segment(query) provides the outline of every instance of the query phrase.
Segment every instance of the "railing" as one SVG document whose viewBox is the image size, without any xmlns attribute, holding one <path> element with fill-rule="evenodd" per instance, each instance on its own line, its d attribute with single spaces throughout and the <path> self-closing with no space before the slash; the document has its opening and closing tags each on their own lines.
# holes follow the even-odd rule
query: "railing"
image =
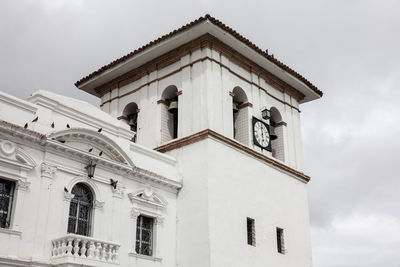
<svg viewBox="0 0 400 267">
<path fill-rule="evenodd" d="M 52 251 L 52 258 L 55 259 L 67 256 L 80 259 L 91 259 L 108 263 L 118 264 L 118 252 L 120 245 L 115 243 L 98 240 L 89 237 L 72 234 L 69 234 L 65 236 L 52 241 L 53 246 Z"/>
</svg>

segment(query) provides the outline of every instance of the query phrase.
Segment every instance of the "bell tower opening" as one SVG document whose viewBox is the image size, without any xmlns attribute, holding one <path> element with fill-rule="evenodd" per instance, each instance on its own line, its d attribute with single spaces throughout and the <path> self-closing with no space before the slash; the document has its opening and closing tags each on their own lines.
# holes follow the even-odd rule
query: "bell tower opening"
<svg viewBox="0 0 400 267">
<path fill-rule="evenodd" d="M 247 96 L 243 89 L 239 87 L 235 87 L 232 92 L 233 94 L 233 101 L 232 105 L 233 115 L 233 138 L 239 142 L 243 144 L 248 145 L 248 126 L 249 122 L 248 115 L 248 108 L 243 105 L 248 102 Z"/>
<path fill-rule="evenodd" d="M 138 115 L 139 111 L 138 107 L 136 103 L 132 102 L 133 103 L 130 103 L 124 108 L 123 113 L 123 117 L 127 122 L 130 127 L 131 131 L 135 132 L 136 133 L 132 141 L 136 143 L 138 126 L 137 124 L 138 120 Z"/>
<path fill-rule="evenodd" d="M 161 108 L 161 141 L 162 143 L 178 138 L 178 94 L 177 96 L 178 91 L 177 87 L 173 85 L 169 85 L 162 93 L 162 98 L 167 105 L 163 105 Z"/>
</svg>

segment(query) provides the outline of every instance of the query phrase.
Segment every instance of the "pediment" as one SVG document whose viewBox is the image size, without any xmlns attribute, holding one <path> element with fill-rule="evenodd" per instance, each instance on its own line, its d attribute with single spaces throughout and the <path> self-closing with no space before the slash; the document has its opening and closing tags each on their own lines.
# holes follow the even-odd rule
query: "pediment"
<svg viewBox="0 0 400 267">
<path fill-rule="evenodd" d="M 31 169 L 37 166 L 37 165 L 34 159 L 23 149 L 16 144 L 8 140 L 0 138 L 0 161 L 3 163 L 20 167 L 27 169 Z"/>
<path fill-rule="evenodd" d="M 47 138 L 59 142 L 66 146 L 82 152 L 87 153 L 120 163 L 132 166 L 135 166 L 129 157 L 118 144 L 111 139 L 105 135 L 96 131 L 91 130 L 82 128 L 75 128 L 61 131 L 54 133 Z"/>
<path fill-rule="evenodd" d="M 151 186 L 146 186 L 146 187 L 134 192 L 128 194 L 128 196 L 132 202 L 137 202 L 142 204 L 146 204 L 157 207 L 164 208 L 167 206 L 167 202 L 159 195 L 155 192 L 154 191 Z"/>
</svg>

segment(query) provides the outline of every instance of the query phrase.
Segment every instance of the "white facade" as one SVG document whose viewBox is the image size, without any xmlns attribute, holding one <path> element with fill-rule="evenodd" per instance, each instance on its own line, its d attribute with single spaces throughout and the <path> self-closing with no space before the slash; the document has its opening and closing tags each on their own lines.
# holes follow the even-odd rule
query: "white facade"
<svg viewBox="0 0 400 267">
<path fill-rule="evenodd" d="M 299 104 L 320 97 L 303 82 L 288 72 L 279 73 L 270 62 L 251 51 L 252 47 L 216 23 L 214 18 L 206 16 L 199 22 L 147 48 L 103 72 L 96 73 L 77 83 L 79 88 L 102 98 L 101 110 L 87 103 L 45 91 L 37 91 L 26 101 L 0 93 L 0 179 L 11 181 L 14 192 L 7 226 L 0 229 L 0 266 L 113 266 L 303 266 L 312 266 L 309 227 L 307 188 L 308 177 L 303 172 Z M 77 199 L 71 192 L 77 184 L 84 184 L 90 189 L 92 197 L 89 230 L 84 236 L 68 233 L 72 203 Z M 262 120 L 261 111 L 264 107 L 271 110 L 271 119 L 263 121 L 274 126 L 278 139 L 272 141 L 272 153 L 254 145 L 252 117 Z M 151 254 L 147 255 L 135 249 L 136 241 L 142 238 L 142 230 L 137 228 L 143 216 L 152 220 Z M 90 179 L 85 168 L 91 161 L 96 163 L 95 174 Z M 167 112 L 172 101 L 177 101 L 178 113 Z M 247 217 L 255 220 L 251 234 L 246 223 Z M 284 230 L 281 242 L 277 242 L 277 228 Z M 177 136 L 175 139 L 173 119 L 177 119 Z M 248 245 L 249 232 L 256 243 Z M 238 112 L 233 114 L 233 103 L 238 105 Z M 131 123 L 133 112 L 138 122 Z M 110 179 L 118 182 L 114 189 Z M 278 250 L 277 243 L 283 246 Z"/>
</svg>

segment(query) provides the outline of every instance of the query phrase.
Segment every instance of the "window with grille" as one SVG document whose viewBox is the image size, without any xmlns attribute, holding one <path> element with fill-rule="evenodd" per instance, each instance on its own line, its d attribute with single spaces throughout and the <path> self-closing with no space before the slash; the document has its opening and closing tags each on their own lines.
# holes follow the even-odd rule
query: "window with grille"
<svg viewBox="0 0 400 267">
<path fill-rule="evenodd" d="M 153 252 L 153 232 L 154 218 L 152 218 L 140 215 L 137 219 L 136 236 L 136 253 L 149 256 L 152 256 Z"/>
<path fill-rule="evenodd" d="M 250 245 L 254 246 L 256 245 L 255 240 L 255 220 L 250 218 L 247 218 L 247 243 Z"/>
<path fill-rule="evenodd" d="M 277 249 L 279 253 L 283 254 L 285 253 L 284 242 L 284 230 L 280 228 L 276 228 L 277 238 Z"/>
<path fill-rule="evenodd" d="M 85 236 L 90 236 L 90 224 L 92 209 L 93 197 L 90 189 L 85 185 L 81 183 L 77 183 L 73 188 L 71 193 L 74 194 L 74 198 L 71 200 L 69 212 L 68 229 L 68 233 L 72 233 Z"/>
<path fill-rule="evenodd" d="M 0 228 L 9 228 L 10 226 L 12 205 L 14 193 L 15 183 L 11 181 L 3 179 L 0 179 Z"/>
</svg>

